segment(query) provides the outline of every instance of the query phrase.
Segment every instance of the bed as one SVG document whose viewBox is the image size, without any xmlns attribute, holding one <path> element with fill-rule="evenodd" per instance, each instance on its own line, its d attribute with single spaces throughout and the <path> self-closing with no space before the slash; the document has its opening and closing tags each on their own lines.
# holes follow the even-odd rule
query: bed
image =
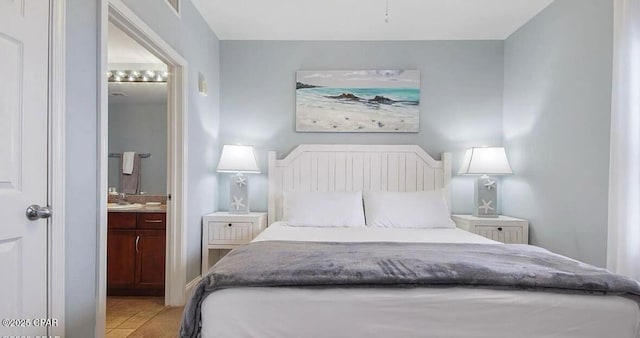
<svg viewBox="0 0 640 338">
<path fill-rule="evenodd" d="M 640 310 L 636 296 L 637 283 L 620 279 L 628 287 L 625 292 L 560 292 L 554 289 L 437 285 L 382 287 L 365 285 L 299 286 L 278 286 L 222 287 L 191 301 L 187 308 L 198 309 L 198 319 L 186 309 L 184 326 L 190 319 L 204 337 L 621 337 L 640 338 Z M 372 245 L 377 251 L 390 246 L 397 252 L 415 251 L 423 246 L 449 253 L 460 248 L 493 248 L 500 251 L 509 246 L 451 227 L 406 228 L 365 226 L 331 227 L 290 223 L 291 214 L 287 215 L 287 195 L 302 201 L 305 193 L 397 192 L 402 193 L 440 191 L 445 201 L 449 200 L 451 157 L 445 153 L 438 162 L 416 146 L 301 145 L 280 161 L 270 152 L 269 175 L 269 227 L 246 247 L 292 245 L 304 248 L 317 245 L 329 255 L 333 248 L 357 251 Z M 264 268 L 264 261 L 247 269 L 278 275 Z M 228 268 L 234 258 L 229 256 L 229 261 L 217 263 L 211 270 Z M 309 259 L 318 255 L 305 256 L 303 251 L 298 260 Z M 277 260 L 265 255 L 266 263 Z M 235 264 L 242 265 L 242 258 L 236 258 Z M 285 273 L 289 263 L 279 267 Z M 584 265 L 568 259 L 569 264 Z"/>
</svg>

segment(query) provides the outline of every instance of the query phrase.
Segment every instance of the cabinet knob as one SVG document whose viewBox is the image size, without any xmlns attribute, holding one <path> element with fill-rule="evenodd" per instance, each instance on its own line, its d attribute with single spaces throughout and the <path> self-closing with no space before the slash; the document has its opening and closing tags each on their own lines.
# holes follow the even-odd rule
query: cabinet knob
<svg viewBox="0 0 640 338">
<path fill-rule="evenodd" d="M 498 227 L 497 230 L 499 231 L 503 231 L 503 228 L 502 227 Z"/>
<path fill-rule="evenodd" d="M 228 226 L 231 227 L 232 225 L 232 223 L 229 223 Z"/>
</svg>

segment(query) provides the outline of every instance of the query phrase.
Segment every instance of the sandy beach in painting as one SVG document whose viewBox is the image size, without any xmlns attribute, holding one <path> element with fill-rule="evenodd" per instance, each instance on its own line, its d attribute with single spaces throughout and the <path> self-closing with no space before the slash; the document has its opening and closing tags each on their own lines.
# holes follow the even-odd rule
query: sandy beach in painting
<svg viewBox="0 0 640 338">
<path fill-rule="evenodd" d="M 420 100 L 419 71 L 369 71 L 349 72 L 328 71 L 330 72 L 298 72 L 297 77 L 296 104 L 296 130 L 314 132 L 419 132 L 419 106 Z"/>
</svg>

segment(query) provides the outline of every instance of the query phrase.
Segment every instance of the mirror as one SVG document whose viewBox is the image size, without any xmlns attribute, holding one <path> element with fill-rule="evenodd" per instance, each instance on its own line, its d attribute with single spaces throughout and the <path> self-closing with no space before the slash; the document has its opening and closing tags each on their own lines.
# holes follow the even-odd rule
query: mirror
<svg viewBox="0 0 640 338">
<path fill-rule="evenodd" d="M 139 173 L 138 194 L 166 195 L 167 191 L 167 83 L 124 83 L 109 83 L 109 155 L 109 172 L 108 187 L 115 187 L 118 192 L 122 192 L 123 166 L 122 152 L 137 152 L 138 156 Z M 130 178 L 124 178 L 128 182 Z"/>
<path fill-rule="evenodd" d="M 110 22 L 109 27 L 108 56 L 108 124 L 108 150 L 109 154 L 108 167 L 108 183 L 110 194 L 114 194 L 113 190 L 130 194 L 167 195 L 167 137 L 168 133 L 167 100 L 167 88 L 168 70 L 165 64 L 141 45 Z M 123 172 L 123 159 L 121 155 L 125 152 L 137 152 L 135 169 L 130 167 Z M 128 175 L 132 168 L 133 174 Z"/>
</svg>

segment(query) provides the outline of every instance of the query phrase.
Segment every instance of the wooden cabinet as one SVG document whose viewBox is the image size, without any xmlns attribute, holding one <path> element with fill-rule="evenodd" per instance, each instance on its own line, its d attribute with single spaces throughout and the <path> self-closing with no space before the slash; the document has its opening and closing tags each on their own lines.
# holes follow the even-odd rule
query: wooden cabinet
<svg viewBox="0 0 640 338">
<path fill-rule="evenodd" d="M 164 289 L 165 273 L 165 230 L 137 230 L 139 240 L 138 244 L 139 252 L 136 256 L 135 273 L 135 279 L 136 287 L 140 288 L 162 290 Z"/>
<path fill-rule="evenodd" d="M 133 272 L 135 268 L 135 260 L 131 258 L 136 256 L 135 247 L 135 241 L 136 235 L 135 231 L 113 230 L 109 229 L 107 243 L 107 281 L 108 289 L 121 289 L 134 288 L 135 279 Z"/>
<path fill-rule="evenodd" d="M 107 262 L 107 295 L 164 295 L 165 266 L 166 228 L 166 213 L 109 212 L 108 217 Z"/>
</svg>

